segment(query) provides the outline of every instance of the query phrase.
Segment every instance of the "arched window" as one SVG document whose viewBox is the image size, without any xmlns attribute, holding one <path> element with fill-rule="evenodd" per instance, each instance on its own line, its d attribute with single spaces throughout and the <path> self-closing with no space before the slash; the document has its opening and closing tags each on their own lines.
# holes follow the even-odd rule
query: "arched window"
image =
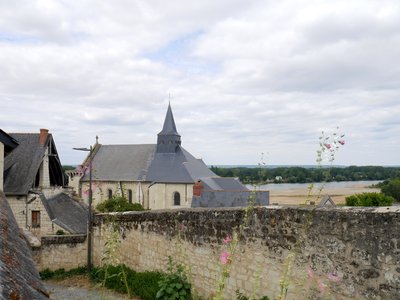
<svg viewBox="0 0 400 300">
<path fill-rule="evenodd" d="M 180 193 L 178 192 L 174 192 L 174 204 L 175 206 L 179 206 L 180 204 Z"/>
<path fill-rule="evenodd" d="M 108 191 L 108 199 L 111 199 L 113 195 L 112 194 L 112 190 L 110 189 L 106 190 Z"/>
<path fill-rule="evenodd" d="M 132 203 L 132 191 L 130 188 L 128 191 L 128 202 L 131 203 Z"/>
</svg>

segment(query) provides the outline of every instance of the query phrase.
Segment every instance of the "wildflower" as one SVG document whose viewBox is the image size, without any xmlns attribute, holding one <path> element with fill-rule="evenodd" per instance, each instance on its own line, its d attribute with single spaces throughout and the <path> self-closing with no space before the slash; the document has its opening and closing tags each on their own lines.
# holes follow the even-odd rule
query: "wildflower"
<svg viewBox="0 0 400 300">
<path fill-rule="evenodd" d="M 308 267 L 307 272 L 309 278 L 313 278 L 315 274 L 312 268 L 310 267 Z"/>
<path fill-rule="evenodd" d="M 220 256 L 220 260 L 222 264 L 228 264 L 230 261 L 230 253 L 226 251 L 223 251 Z"/>
<path fill-rule="evenodd" d="M 343 140 L 339 140 L 338 142 L 339 144 L 344 145 L 345 143 L 345 141 Z"/>
<path fill-rule="evenodd" d="M 226 244 L 230 243 L 232 240 L 232 236 L 230 235 L 228 235 L 223 239 L 223 243 Z"/>
<path fill-rule="evenodd" d="M 327 149 L 331 149 L 331 145 L 326 143 L 324 145 Z"/>
<path fill-rule="evenodd" d="M 331 281 L 335 282 L 339 282 L 341 279 L 339 276 L 332 273 L 328 273 L 327 276 L 327 278 Z"/>
<path fill-rule="evenodd" d="M 185 227 L 184 224 L 180 223 L 179 226 L 179 230 L 182 231 L 186 228 Z"/>
<path fill-rule="evenodd" d="M 318 287 L 321 294 L 322 296 L 325 292 L 325 285 L 320 279 L 318 282 Z"/>
</svg>

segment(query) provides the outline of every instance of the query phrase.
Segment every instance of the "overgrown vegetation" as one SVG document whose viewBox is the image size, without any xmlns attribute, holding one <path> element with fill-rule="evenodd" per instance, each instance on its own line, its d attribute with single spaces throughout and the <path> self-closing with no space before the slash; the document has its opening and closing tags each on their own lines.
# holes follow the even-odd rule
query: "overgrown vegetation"
<svg viewBox="0 0 400 300">
<path fill-rule="evenodd" d="M 192 299 L 191 294 L 191 285 L 189 282 L 183 265 L 174 263 L 171 257 L 168 257 L 168 262 L 167 273 L 162 275 L 159 284 L 159 289 L 156 295 L 155 299 L 168 300 L 188 300 Z"/>
<path fill-rule="evenodd" d="M 384 195 L 393 197 L 396 201 L 400 202 L 400 178 L 393 178 L 395 179 L 386 180 L 383 182 L 376 185 L 378 187 L 382 190 L 381 191 Z"/>
<path fill-rule="evenodd" d="M 100 212 L 114 212 L 135 211 L 143 211 L 144 209 L 142 205 L 138 203 L 129 203 L 127 199 L 123 197 L 117 196 L 110 199 L 103 201 L 96 206 L 96 210 Z"/>
<path fill-rule="evenodd" d="M 158 272 L 137 272 L 124 265 L 113 266 L 110 265 L 99 268 L 94 268 L 90 275 L 91 280 L 100 284 L 109 289 L 122 293 L 127 293 L 126 286 L 130 289 L 128 294 L 135 295 L 145 300 L 154 300 L 159 289 L 158 282 L 162 279 L 162 274 Z M 126 278 L 122 275 L 125 274 Z"/>
<path fill-rule="evenodd" d="M 262 168 L 261 173 L 259 168 L 238 167 L 228 168 L 211 166 L 211 170 L 218 175 L 224 177 L 238 177 L 243 183 L 301 183 L 343 181 L 377 180 L 386 180 L 391 178 L 400 177 L 400 167 L 365 166 L 333 167 L 329 167 L 329 172 L 326 172 L 327 168 L 318 168 L 290 167 Z"/>
<path fill-rule="evenodd" d="M 236 294 L 237 300 L 269 300 L 271 299 L 267 296 L 264 296 L 258 299 L 251 298 L 251 299 L 250 298 L 246 296 L 238 290 L 235 290 Z"/>
<path fill-rule="evenodd" d="M 357 194 L 347 197 L 346 198 L 346 205 L 349 206 L 389 206 L 393 204 L 394 198 L 390 196 L 387 196 L 381 193 L 376 193 L 373 192 L 369 193 L 365 193 Z"/>
<path fill-rule="evenodd" d="M 159 284 L 158 284 L 162 277 L 162 273 L 156 272 L 137 272 L 124 265 L 119 265 L 117 266 L 105 266 L 98 268 L 94 267 L 89 275 L 90 280 L 94 283 L 98 283 L 105 286 L 107 288 L 120 293 L 127 293 L 124 279 L 121 274 L 125 273 L 130 291 L 129 291 L 131 295 L 135 295 L 144 300 L 154 300 L 159 289 Z M 66 271 L 61 269 L 53 271 L 46 269 L 40 272 L 41 279 L 46 280 L 51 279 L 60 280 L 79 275 L 88 275 L 86 267 L 80 267 Z"/>
<path fill-rule="evenodd" d="M 74 276 L 87 274 L 87 268 L 85 267 L 79 267 L 67 271 L 63 268 L 52 271 L 48 268 L 38 273 L 43 280 L 53 279 L 60 280 Z"/>
</svg>

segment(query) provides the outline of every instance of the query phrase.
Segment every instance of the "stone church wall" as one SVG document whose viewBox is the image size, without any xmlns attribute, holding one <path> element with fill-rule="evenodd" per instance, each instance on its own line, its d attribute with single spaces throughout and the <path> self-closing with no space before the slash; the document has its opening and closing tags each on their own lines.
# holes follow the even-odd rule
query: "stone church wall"
<svg viewBox="0 0 400 300">
<path fill-rule="evenodd" d="M 293 276 L 284 281 L 288 283 L 289 291 L 287 299 L 299 299 L 300 294 L 304 298 L 319 299 L 323 296 L 329 299 L 397 299 L 400 291 L 400 207 L 393 206 L 378 208 L 320 208 L 258 207 L 251 213 L 250 222 L 244 229 L 230 267 L 230 275 L 226 282 L 225 299 L 236 299 L 235 292 L 237 288 L 250 297 L 255 288 L 257 298 L 268 294 L 271 298 L 277 295 L 283 275 L 292 262 L 289 258 L 294 256 Z M 110 231 L 116 224 L 120 235 L 119 257 L 121 262 L 138 271 L 165 269 L 168 255 L 188 266 L 191 280 L 196 292 L 205 298 L 215 290 L 221 271 L 220 254 L 228 246 L 223 244 L 223 239 L 232 233 L 233 229 L 243 224 L 244 210 L 236 208 L 226 209 L 196 209 L 166 210 L 113 214 L 113 227 L 108 214 L 96 214 L 93 238 L 93 265 L 100 265 L 105 243 L 109 237 Z M 68 236 L 62 237 L 51 237 L 49 242 L 42 243 L 40 260 L 36 259 L 40 253 L 34 255 L 41 271 L 46 266 L 54 269 L 61 267 L 66 269 L 84 265 L 86 261 L 86 243 Z"/>
<path fill-rule="evenodd" d="M 243 236 L 240 240 L 235 256 L 232 262 L 230 276 L 226 284 L 225 299 L 236 299 L 235 290 L 239 289 L 249 296 L 256 287 L 258 297 L 265 295 L 276 296 L 279 291 L 279 283 L 290 262 L 287 257 L 296 256 L 293 271 L 294 276 L 288 279 L 289 289 L 288 299 L 298 299 L 299 295 L 321 297 L 321 291 L 332 300 L 331 293 L 335 299 L 396 299 L 400 293 L 400 208 L 395 207 L 374 209 L 339 208 L 325 209 L 259 207 L 252 212 L 249 226 L 245 226 Z M 120 257 L 123 263 L 139 271 L 163 269 L 166 265 L 167 257 L 171 256 L 177 261 L 185 263 L 189 267 L 191 280 L 197 292 L 205 298 L 215 289 L 221 266 L 219 259 L 223 246 L 223 239 L 242 223 L 244 213 L 243 209 L 184 209 L 177 210 L 126 213 L 114 216 L 115 223 L 119 225 L 120 241 Z M 100 265 L 104 242 L 108 236 L 109 225 L 106 215 L 97 215 L 94 230 L 94 263 Z"/>
</svg>

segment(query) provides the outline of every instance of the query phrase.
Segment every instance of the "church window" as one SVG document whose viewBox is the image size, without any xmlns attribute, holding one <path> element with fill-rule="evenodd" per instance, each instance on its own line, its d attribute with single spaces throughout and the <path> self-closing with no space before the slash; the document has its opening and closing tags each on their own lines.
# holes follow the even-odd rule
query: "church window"
<svg viewBox="0 0 400 300">
<path fill-rule="evenodd" d="M 128 191 L 128 199 L 129 203 L 132 203 L 132 191 L 130 188 Z"/>
<path fill-rule="evenodd" d="M 174 192 L 174 204 L 175 206 L 179 206 L 180 204 L 180 193 L 178 192 Z"/>
<path fill-rule="evenodd" d="M 112 190 L 110 189 L 106 190 L 108 191 L 108 199 L 111 199 L 113 195 L 112 194 Z"/>
<path fill-rule="evenodd" d="M 32 228 L 39 228 L 40 226 L 40 211 L 34 211 L 30 212 L 33 214 L 31 214 L 32 220 Z"/>
</svg>

